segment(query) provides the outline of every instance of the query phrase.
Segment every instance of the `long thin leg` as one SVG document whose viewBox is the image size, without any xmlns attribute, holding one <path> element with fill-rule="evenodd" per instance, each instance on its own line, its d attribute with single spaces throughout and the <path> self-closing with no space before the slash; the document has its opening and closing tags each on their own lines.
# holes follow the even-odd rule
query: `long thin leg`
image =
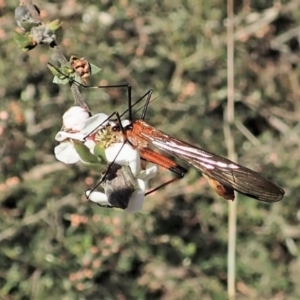
<svg viewBox="0 0 300 300">
<path fill-rule="evenodd" d="M 124 136 L 126 141 L 127 141 L 126 136 L 125 130 L 122 124 L 121 118 L 118 112 L 116 112 L 117 121 L 118 121 L 120 129 L 121 129 L 123 136 Z"/>
<path fill-rule="evenodd" d="M 49 62 L 47 63 L 52 67 L 59 73 L 69 79 L 71 83 L 73 83 L 84 88 L 92 89 L 101 88 L 99 89 L 112 88 L 119 88 L 126 87 L 128 90 L 132 88 L 131 87 L 129 84 L 118 84 L 114 85 L 96 86 L 92 86 L 84 84 L 76 80 L 70 76 L 66 74 L 65 74 L 56 66 Z"/>
<path fill-rule="evenodd" d="M 99 185 L 104 182 L 109 172 L 118 156 L 121 152 L 123 148 L 126 143 L 130 143 L 128 139 L 126 139 L 125 129 L 124 128 L 122 124 L 120 116 L 118 112 L 114 112 L 108 117 L 106 121 L 108 120 L 115 114 L 117 118 L 117 120 L 119 124 L 120 129 L 122 132 L 125 138 L 123 145 L 122 145 L 111 163 L 110 162 L 104 174 L 99 182 L 94 186 L 89 195 L 92 194 Z M 97 128 L 92 131 L 93 133 Z M 103 124 L 105 122 L 104 120 Z M 98 127 L 99 128 L 101 125 Z"/>
<path fill-rule="evenodd" d="M 149 90 L 133 104 L 132 104 L 132 100 L 128 98 L 128 109 L 126 109 L 122 114 L 120 114 L 120 117 L 123 117 L 126 113 L 129 112 L 129 116 L 130 116 L 130 111 L 132 111 L 132 108 L 135 107 L 138 103 L 140 103 L 145 97 L 147 97 L 146 103 L 148 101 L 149 103 L 148 98 L 149 98 L 150 101 L 151 95 L 152 95 L 153 91 L 152 89 Z M 134 114 L 131 112 L 131 117 Z M 129 118 L 130 121 L 132 121 L 132 119 L 130 120 L 130 117 Z M 150 94 L 150 97 L 149 97 Z M 138 109 L 139 110 L 139 109 Z"/>
<path fill-rule="evenodd" d="M 121 117 L 125 116 L 123 115 L 127 113 L 128 113 L 128 119 L 133 122 L 133 115 L 132 108 L 136 106 L 139 103 L 147 96 L 146 102 L 144 108 L 143 107 L 142 119 L 144 119 L 150 102 L 150 99 L 153 93 L 152 89 L 148 91 L 140 98 L 133 104 L 132 103 L 132 88 L 130 84 L 104 85 L 106 86 L 92 86 L 84 84 L 76 80 L 70 76 L 66 74 L 65 74 L 58 68 L 49 62 L 48 63 L 49 65 L 55 69 L 59 73 L 68 78 L 70 82 L 87 89 L 95 89 L 100 88 L 98 89 L 115 88 L 127 88 L 128 105 L 128 109 L 123 112 L 120 116 Z"/>
<path fill-rule="evenodd" d="M 149 195 L 158 190 L 172 183 L 181 179 L 183 177 L 177 177 L 175 178 L 174 178 L 160 185 L 155 188 L 154 188 L 149 191 L 145 193 L 145 196 Z"/>
<path fill-rule="evenodd" d="M 164 168 L 169 170 L 174 173 L 179 177 L 175 178 L 174 178 L 145 193 L 145 195 L 148 195 L 161 188 L 184 177 L 188 170 L 181 166 L 177 164 L 173 161 L 162 155 L 148 148 L 144 148 L 139 151 L 142 158 L 149 162 L 156 164 Z"/>
<path fill-rule="evenodd" d="M 109 163 L 108 167 L 107 167 L 105 172 L 104 173 L 104 174 L 99 182 L 94 186 L 90 192 L 89 196 L 91 194 L 92 194 L 99 185 L 104 182 L 112 166 L 115 162 L 115 161 L 122 150 L 127 141 L 127 139 L 120 148 L 120 149 L 111 163 Z"/>
<path fill-rule="evenodd" d="M 116 88 L 127 88 L 128 102 L 130 106 L 128 107 L 131 107 L 131 101 L 132 95 L 131 97 L 132 92 L 132 88 L 130 84 L 122 84 L 110 85 L 100 86 L 102 85 L 96 86 L 92 86 L 84 84 L 83 84 L 75 79 L 68 75 L 63 73 L 60 69 L 49 62 L 47 63 L 52 67 L 59 73 L 69 79 L 69 81 L 71 84 L 75 84 L 84 88 L 89 89 L 97 89 Z M 132 110 L 129 110 L 129 118 L 132 122 Z"/>
<path fill-rule="evenodd" d="M 148 94 L 144 107 L 141 118 L 143 120 L 145 119 L 147 111 L 150 101 L 151 97 L 153 93 L 153 90 L 149 90 Z"/>
</svg>

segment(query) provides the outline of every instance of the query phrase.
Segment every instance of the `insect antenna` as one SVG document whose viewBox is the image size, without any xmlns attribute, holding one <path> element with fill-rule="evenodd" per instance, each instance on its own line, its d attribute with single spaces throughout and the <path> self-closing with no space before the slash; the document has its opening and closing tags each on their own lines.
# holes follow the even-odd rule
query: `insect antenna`
<svg viewBox="0 0 300 300">
<path fill-rule="evenodd" d="M 133 121 L 133 113 L 132 109 L 146 97 L 147 97 L 146 102 L 147 104 L 144 105 L 136 110 L 135 113 L 142 109 L 145 110 L 145 105 L 148 105 L 148 103 L 151 97 L 152 93 L 153 95 L 153 91 L 154 90 L 150 89 L 141 97 L 133 104 L 132 105 L 132 101 L 131 97 L 128 97 L 128 107 L 121 115 L 120 113 L 120 117 L 123 117 L 127 112 L 129 116 L 130 117 L 128 117 L 130 121 Z M 147 99 L 149 98 L 149 100 Z"/>
</svg>

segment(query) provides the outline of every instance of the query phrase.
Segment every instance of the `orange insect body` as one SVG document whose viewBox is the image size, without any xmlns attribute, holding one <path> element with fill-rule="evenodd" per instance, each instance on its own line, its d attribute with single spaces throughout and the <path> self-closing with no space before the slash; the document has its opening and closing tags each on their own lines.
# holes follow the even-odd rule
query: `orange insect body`
<svg viewBox="0 0 300 300">
<path fill-rule="evenodd" d="M 268 180 L 258 173 L 235 163 L 227 159 L 201 149 L 172 137 L 156 129 L 141 119 L 125 127 L 125 137 L 133 146 L 139 150 L 141 157 L 148 161 L 156 164 L 175 172 L 182 178 L 187 171 L 172 160 L 159 153 L 152 150 L 149 146 L 157 147 L 157 148 L 181 159 L 201 172 L 208 181 L 211 187 L 221 196 L 227 200 L 234 200 L 234 190 L 235 190 L 247 196 L 261 201 L 270 202 L 280 201 L 284 194 L 284 190 L 274 183 Z"/>
</svg>

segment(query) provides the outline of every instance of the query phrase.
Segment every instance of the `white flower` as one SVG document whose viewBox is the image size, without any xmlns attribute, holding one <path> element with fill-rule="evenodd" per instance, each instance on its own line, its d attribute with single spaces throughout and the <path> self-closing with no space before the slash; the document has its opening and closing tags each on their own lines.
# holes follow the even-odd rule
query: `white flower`
<svg viewBox="0 0 300 300">
<path fill-rule="evenodd" d="M 97 114 L 96 114 L 87 119 L 86 119 L 80 132 L 86 136 L 91 134 L 97 130 L 101 128 L 106 126 L 109 122 L 108 123 L 108 118 L 109 116 L 103 113 L 99 113 Z"/>
<path fill-rule="evenodd" d="M 94 147 L 98 144 L 95 140 L 95 134 L 100 128 L 108 125 L 115 126 L 114 122 L 108 120 L 108 115 L 100 113 L 90 117 L 89 112 L 78 106 L 73 106 L 63 116 L 63 129 L 56 134 L 55 139 L 60 143 L 54 150 L 56 158 L 61 161 L 67 164 L 72 164 L 81 161 L 87 166 L 91 168 L 95 166 L 103 169 L 110 163 L 115 163 L 122 166 L 128 166 L 135 181 L 134 188 L 134 192 L 130 195 L 130 199 L 124 199 L 129 202 L 125 211 L 132 213 L 139 211 L 142 207 L 144 199 L 147 182 L 157 174 L 158 169 L 157 165 L 149 163 L 144 170 L 141 167 L 141 159 L 138 151 L 132 147 L 129 143 L 115 143 L 102 150 L 101 145 L 99 150 Z M 88 199 L 103 206 L 112 206 L 109 202 L 106 194 L 101 192 L 89 190 L 85 192 Z M 127 120 L 122 120 L 122 126 L 126 127 L 131 123 Z"/>
<path fill-rule="evenodd" d="M 55 139 L 57 141 L 62 142 L 68 139 L 76 140 L 80 141 L 84 141 L 84 137 L 86 137 L 80 132 L 73 132 L 75 133 L 63 131 L 60 131 L 56 134 Z"/>
<path fill-rule="evenodd" d="M 74 106 L 72 107 L 64 113 L 63 117 L 63 126 L 69 130 L 80 131 L 84 123 L 89 117 L 89 112 L 85 109 L 84 109 L 79 106 Z"/>
<path fill-rule="evenodd" d="M 145 183 L 142 179 L 137 179 L 137 184 L 139 188 L 134 191 L 130 197 L 127 208 L 123 209 L 127 212 L 130 213 L 134 213 L 140 210 L 142 207 L 144 201 L 145 191 Z M 87 190 L 86 193 L 86 197 L 93 202 L 94 202 L 100 205 L 100 206 L 104 206 L 113 207 L 108 200 L 108 198 L 106 194 L 102 192 Z"/>
<path fill-rule="evenodd" d="M 145 170 L 142 170 L 139 175 L 138 173 L 137 179 L 141 179 L 146 182 L 153 178 L 157 175 L 158 171 L 158 166 L 152 163 L 148 163 Z"/>
<path fill-rule="evenodd" d="M 126 143 L 114 143 L 106 149 L 105 150 L 105 155 L 108 162 L 114 162 L 120 165 L 126 165 L 130 167 L 133 175 L 135 176 L 139 174 L 141 170 L 140 157 L 139 152 L 133 148 L 130 144 Z"/>
<path fill-rule="evenodd" d="M 141 210 L 141 209 L 143 205 L 145 194 L 145 187 L 146 185 L 144 181 L 140 179 L 137 179 L 137 184 L 138 182 L 139 189 L 135 190 L 133 194 L 131 195 L 127 208 L 124 210 L 128 213 L 135 213 Z"/>
<path fill-rule="evenodd" d="M 142 207 L 144 201 L 146 186 L 147 181 L 154 177 L 157 173 L 158 169 L 157 165 L 150 163 L 146 166 L 146 169 L 141 171 L 136 177 L 136 181 L 138 188 L 133 193 L 130 197 L 127 208 L 124 210 L 128 213 L 134 213 L 140 211 Z M 102 192 L 87 190 L 86 193 L 86 197 L 90 200 L 102 206 L 108 206 L 113 207 L 109 202 L 106 194 Z M 139 162 L 140 165 L 140 159 Z"/>
<path fill-rule="evenodd" d="M 77 162 L 80 160 L 80 156 L 79 155 L 75 149 L 72 142 L 70 141 L 64 141 L 54 148 L 55 157 L 60 161 L 66 164 L 72 164 Z"/>
<path fill-rule="evenodd" d="M 95 115 L 90 118 L 87 111 L 78 106 L 72 106 L 63 116 L 63 123 L 64 127 L 70 131 L 59 131 L 56 135 L 54 139 L 61 143 L 55 147 L 54 152 L 57 159 L 62 162 L 66 164 L 72 164 L 80 161 L 80 157 L 74 147 L 73 140 L 79 141 L 83 143 L 91 150 L 94 148 L 95 144 L 92 140 L 86 139 L 86 137 L 101 126 L 105 126 L 107 123 L 108 115 L 101 113 Z"/>
</svg>

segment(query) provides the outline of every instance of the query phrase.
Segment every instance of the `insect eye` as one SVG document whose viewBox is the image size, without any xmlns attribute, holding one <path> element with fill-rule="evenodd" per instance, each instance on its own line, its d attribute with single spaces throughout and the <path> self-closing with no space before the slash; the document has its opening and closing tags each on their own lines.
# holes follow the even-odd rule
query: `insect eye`
<svg viewBox="0 0 300 300">
<path fill-rule="evenodd" d="M 117 125 L 113 127 L 112 126 L 112 131 L 117 132 L 115 131 L 120 131 L 120 127 L 121 126 Z"/>
</svg>

